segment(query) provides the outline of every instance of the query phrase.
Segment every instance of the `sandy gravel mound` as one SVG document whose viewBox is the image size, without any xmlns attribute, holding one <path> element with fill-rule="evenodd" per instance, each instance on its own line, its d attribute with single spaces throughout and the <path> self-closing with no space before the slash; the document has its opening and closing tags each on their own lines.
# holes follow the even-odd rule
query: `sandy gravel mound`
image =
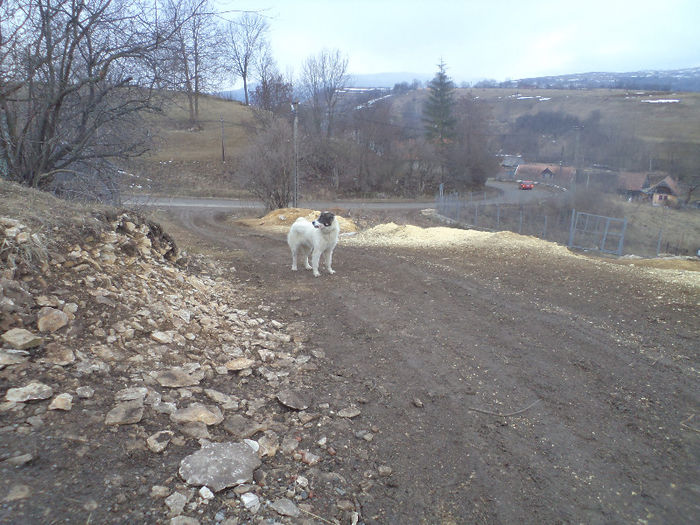
<svg viewBox="0 0 700 525">
<path fill-rule="evenodd" d="M 545 249 L 559 255 L 576 256 L 568 251 L 565 247 L 530 236 L 525 236 L 506 231 L 500 232 L 487 232 L 475 230 L 468 230 L 446 227 L 434 227 L 426 228 L 410 225 L 398 225 L 393 222 L 376 226 L 348 239 L 349 243 L 366 245 L 425 248 L 472 247 L 500 249 L 506 247 L 512 249 L 531 249 L 538 250 Z"/>
<path fill-rule="evenodd" d="M 627 258 L 607 260 L 572 251 L 565 246 L 530 236 L 521 235 L 510 231 L 490 232 L 443 227 L 424 228 L 412 225 L 398 225 L 393 222 L 375 226 L 356 235 L 343 238 L 342 243 L 349 245 L 407 248 L 473 249 L 480 252 L 501 255 L 505 257 L 538 257 L 545 258 L 550 262 L 554 259 L 589 259 L 593 264 L 618 266 L 619 271 L 632 271 L 649 273 L 666 282 L 700 288 L 700 265 L 699 261 L 676 258 L 672 261 L 665 259 L 633 259 Z"/>
<path fill-rule="evenodd" d="M 286 232 L 299 216 L 311 220 L 317 219 L 321 212 L 316 210 L 301 208 L 283 208 L 272 211 L 261 218 L 257 219 L 244 219 L 236 221 L 250 226 L 259 227 L 276 231 L 282 231 Z M 358 228 L 354 222 L 339 215 L 332 209 L 328 210 L 335 213 L 340 225 L 341 234 L 351 232 L 357 232 Z"/>
</svg>

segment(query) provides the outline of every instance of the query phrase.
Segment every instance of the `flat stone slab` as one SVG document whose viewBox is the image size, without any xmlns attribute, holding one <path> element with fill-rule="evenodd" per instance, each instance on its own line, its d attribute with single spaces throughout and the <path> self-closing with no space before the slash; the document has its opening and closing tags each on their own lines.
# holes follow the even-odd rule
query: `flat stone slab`
<svg viewBox="0 0 700 525">
<path fill-rule="evenodd" d="M 107 415 L 105 419 L 105 425 L 123 425 L 134 424 L 140 422 L 143 416 L 144 410 L 142 402 L 132 400 L 120 403 L 111 410 Z"/>
<path fill-rule="evenodd" d="M 198 403 L 193 403 L 186 408 L 179 409 L 169 416 L 172 422 L 179 423 L 201 422 L 207 425 L 217 425 L 223 421 L 223 415 L 218 407 L 213 407 L 209 408 L 202 404 Z"/>
<path fill-rule="evenodd" d="M 6 366 L 20 364 L 28 360 L 29 356 L 27 352 L 19 353 L 13 352 L 0 350 L 0 370 Z"/>
<path fill-rule="evenodd" d="M 35 400 L 41 400 L 50 398 L 53 394 L 53 389 L 49 386 L 39 382 L 32 382 L 23 387 L 13 388 L 8 389 L 5 396 L 8 401 L 15 402 L 23 402 Z"/>
<path fill-rule="evenodd" d="M 23 328 L 14 328 L 0 335 L 2 340 L 13 348 L 20 350 L 23 350 L 41 345 L 43 342 L 43 338 Z"/>
<path fill-rule="evenodd" d="M 205 485 L 215 492 L 221 491 L 226 488 L 248 482 L 252 479 L 254 470 L 261 465 L 261 461 L 251 447 L 244 443 L 211 443 L 204 446 L 198 451 L 184 458 L 180 463 L 179 474 L 189 485 Z"/>
<path fill-rule="evenodd" d="M 204 378 L 205 374 L 203 370 L 197 370 L 190 372 L 178 367 L 177 367 L 157 372 L 155 378 L 161 386 L 172 388 L 175 388 L 198 385 Z"/>
<path fill-rule="evenodd" d="M 309 404 L 306 398 L 299 393 L 295 391 L 291 390 L 284 390 L 279 392 L 276 397 L 278 401 L 283 405 L 291 409 L 296 410 L 304 410 L 308 408 Z"/>
<path fill-rule="evenodd" d="M 238 371 L 246 369 L 251 367 L 255 364 L 255 360 L 243 357 L 239 357 L 241 358 L 236 358 L 226 362 L 224 366 L 230 371 Z"/>
</svg>

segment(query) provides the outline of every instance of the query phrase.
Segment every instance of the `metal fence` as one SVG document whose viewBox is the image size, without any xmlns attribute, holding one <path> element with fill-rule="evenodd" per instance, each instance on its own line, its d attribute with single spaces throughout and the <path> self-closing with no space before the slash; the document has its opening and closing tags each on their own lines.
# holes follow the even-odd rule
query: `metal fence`
<svg viewBox="0 0 700 525">
<path fill-rule="evenodd" d="M 624 239 L 627 225 L 627 218 L 622 219 L 586 213 L 572 210 L 570 233 L 568 243 L 568 247 L 586 250 L 594 250 L 623 256 Z"/>
<path fill-rule="evenodd" d="M 494 204 L 485 202 L 481 193 L 462 196 L 457 194 L 436 195 L 435 207 L 438 214 L 451 220 L 460 226 L 489 231 L 511 231 L 524 235 L 529 235 L 578 249 L 599 251 L 619 255 L 631 254 L 648 257 L 663 255 L 695 255 L 699 246 L 694 246 L 688 236 L 661 228 L 657 230 L 642 227 L 629 222 L 624 218 L 610 217 L 580 212 L 567 207 L 543 209 L 539 207 L 519 204 Z"/>
<path fill-rule="evenodd" d="M 465 197 L 455 194 L 437 196 L 435 206 L 438 214 L 448 218 L 463 226 L 490 231 L 499 231 L 506 230 L 525 235 L 531 235 L 544 239 L 564 244 L 568 243 L 570 228 L 570 210 L 547 214 L 543 214 L 534 207 L 515 204 L 494 204 L 486 203 L 477 199 L 472 195 Z"/>
</svg>

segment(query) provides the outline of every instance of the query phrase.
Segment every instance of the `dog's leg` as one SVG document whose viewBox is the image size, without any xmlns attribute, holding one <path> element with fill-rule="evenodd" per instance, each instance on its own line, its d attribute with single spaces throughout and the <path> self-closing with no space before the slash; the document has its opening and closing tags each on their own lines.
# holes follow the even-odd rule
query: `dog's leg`
<svg viewBox="0 0 700 525">
<path fill-rule="evenodd" d="M 314 249 L 312 253 L 312 265 L 313 275 L 316 277 L 320 276 L 319 269 L 319 265 L 321 254 L 319 250 Z"/>
<path fill-rule="evenodd" d="M 308 270 L 312 270 L 312 266 L 309 262 L 309 259 L 310 251 L 306 251 L 304 255 L 304 260 L 305 268 Z"/>
<path fill-rule="evenodd" d="M 332 250 L 330 249 L 326 251 L 325 256 L 326 254 L 325 261 L 326 267 L 328 271 L 330 274 L 334 274 L 335 272 L 332 268 Z"/>
<path fill-rule="evenodd" d="M 292 271 L 297 271 L 297 253 L 295 249 L 296 248 L 290 247 L 292 255 L 292 268 L 291 266 Z"/>
</svg>

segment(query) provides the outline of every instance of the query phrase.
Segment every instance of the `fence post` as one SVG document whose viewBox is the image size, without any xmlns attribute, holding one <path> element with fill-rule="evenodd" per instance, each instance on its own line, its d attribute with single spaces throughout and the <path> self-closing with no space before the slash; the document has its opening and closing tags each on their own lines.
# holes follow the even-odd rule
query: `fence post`
<svg viewBox="0 0 700 525">
<path fill-rule="evenodd" d="M 500 204 L 498 204 L 496 205 L 497 209 L 497 223 L 496 228 L 497 230 L 500 229 Z"/>
<path fill-rule="evenodd" d="M 658 238 L 657 243 L 656 256 L 659 257 L 661 251 L 662 237 L 663 229 L 660 229 Z"/>
<path fill-rule="evenodd" d="M 618 247 L 617 255 L 622 257 L 623 253 L 624 237 L 626 232 L 627 220 L 626 216 L 624 219 L 622 231 L 619 242 Z"/>
<path fill-rule="evenodd" d="M 570 248 L 573 246 L 575 229 L 576 217 L 576 213 L 575 209 L 572 209 L 572 213 L 570 226 L 570 230 L 568 246 Z"/>
<path fill-rule="evenodd" d="M 477 227 L 478 225 L 478 202 L 475 203 L 475 209 L 474 226 Z"/>
<path fill-rule="evenodd" d="M 546 239 L 547 233 L 547 217 L 545 214 L 544 219 L 544 224 L 543 239 Z"/>
<path fill-rule="evenodd" d="M 607 236 L 609 229 L 610 222 L 610 218 L 606 218 L 604 229 L 599 248 L 600 252 L 604 251 L 606 242 L 607 240 Z M 597 226 L 598 222 L 597 220 L 596 229 L 597 231 Z"/>
<path fill-rule="evenodd" d="M 520 209 L 519 220 L 519 229 L 518 233 L 521 234 L 522 234 L 523 213 L 523 211 L 522 206 Z"/>
</svg>

